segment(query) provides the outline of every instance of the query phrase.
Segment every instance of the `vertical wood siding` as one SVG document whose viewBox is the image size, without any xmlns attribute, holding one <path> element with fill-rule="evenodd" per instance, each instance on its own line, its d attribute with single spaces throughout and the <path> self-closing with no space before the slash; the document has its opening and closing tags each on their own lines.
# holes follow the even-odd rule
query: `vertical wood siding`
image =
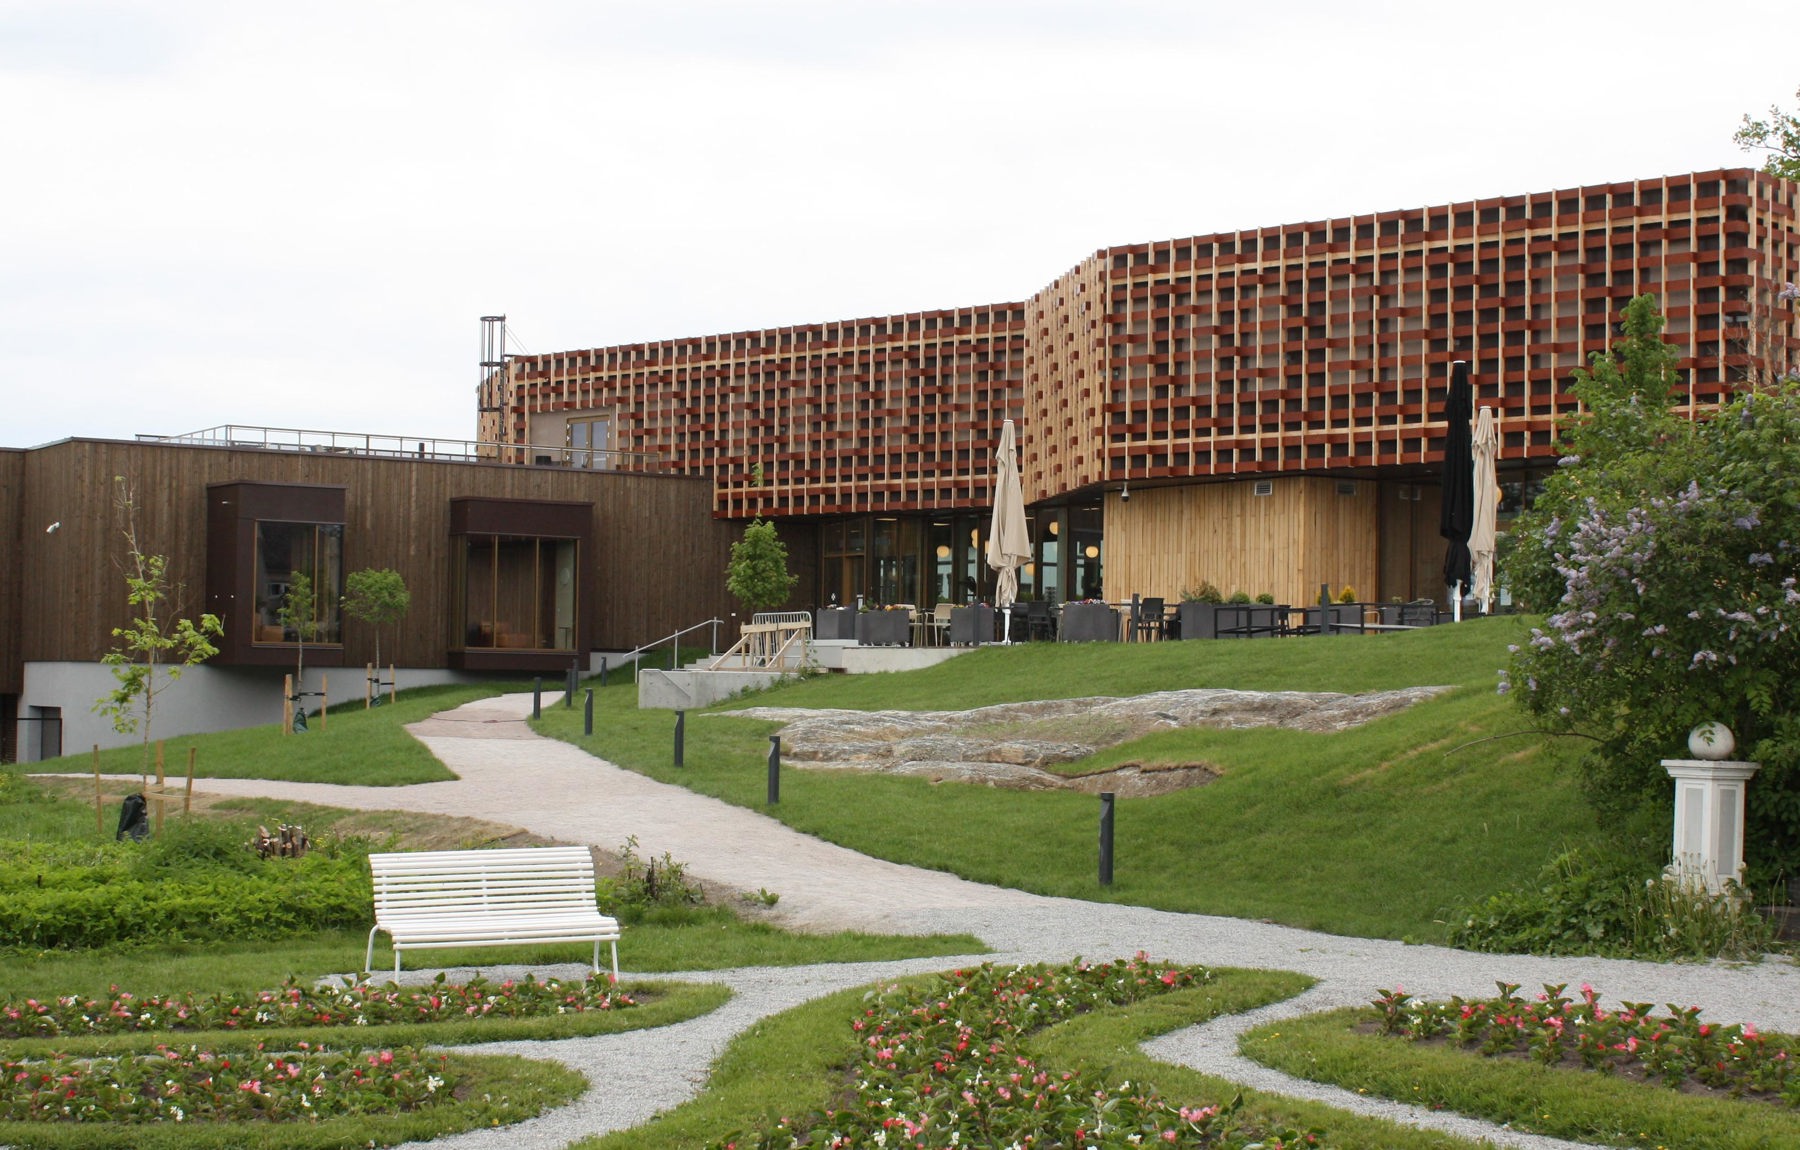
<svg viewBox="0 0 1800 1150">
<path fill-rule="evenodd" d="M 36 525 L 37 534 L 28 540 L 25 536 L 23 481 L 26 452 L 0 449 L 0 694 L 19 694 L 23 688 L 22 664 L 19 658 L 21 615 L 21 591 L 25 573 L 22 560 L 27 545 L 36 548 L 55 537 L 42 534 L 49 521 Z"/>
<path fill-rule="evenodd" d="M 710 484 L 690 478 L 486 464 L 456 464 L 331 454 L 74 440 L 23 453 L 23 523 L 63 522 L 60 532 L 22 550 L 20 617 L 4 673 L 16 675 L 22 661 L 96 659 L 115 644 L 110 632 L 130 618 L 124 596 L 122 522 L 112 506 L 113 475 L 128 476 L 137 496 L 139 538 L 146 551 L 168 555 L 170 579 L 187 586 L 183 614 L 202 610 L 206 539 L 205 490 L 208 484 L 238 481 L 343 485 L 346 489 L 345 570 L 388 566 L 402 573 L 413 596 L 412 610 L 399 629 L 382 637 L 382 655 L 403 666 L 443 666 L 451 629 L 449 503 L 455 496 L 588 502 L 593 505 L 593 543 L 585 559 L 584 607 L 594 644 L 603 649 L 629 648 L 715 615 L 728 618 L 735 605 L 723 587 L 730 548 L 742 526 L 712 518 Z M 782 525 L 808 593 L 814 544 L 810 526 Z M 346 619 L 345 662 L 354 666 L 374 657 L 370 629 Z M 0 484 L 7 482 L 8 455 L 0 454 Z"/>
<path fill-rule="evenodd" d="M 1184 590 L 1209 580 L 1223 593 L 1273 594 L 1280 603 L 1312 603 L 1321 583 L 1329 583 L 1334 594 L 1348 584 L 1366 601 L 1379 594 L 1377 485 L 1358 482 L 1354 495 L 1339 495 L 1335 480 L 1293 477 L 1273 479 L 1271 495 L 1254 496 L 1252 481 L 1134 490 L 1128 503 L 1109 495 L 1105 505 L 1106 558 L 1104 595 L 1109 600 L 1122 601 L 1134 594 L 1176 601 Z"/>
</svg>

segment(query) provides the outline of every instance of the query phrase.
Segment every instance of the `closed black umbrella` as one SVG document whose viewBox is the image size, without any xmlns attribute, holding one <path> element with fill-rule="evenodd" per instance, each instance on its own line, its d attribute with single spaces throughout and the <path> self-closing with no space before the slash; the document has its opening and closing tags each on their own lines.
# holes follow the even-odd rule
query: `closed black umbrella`
<svg viewBox="0 0 1800 1150">
<path fill-rule="evenodd" d="M 1458 360 L 1454 363 L 1444 414 L 1446 424 L 1440 518 L 1440 534 L 1447 542 L 1443 571 L 1445 586 L 1455 588 L 1456 602 L 1460 602 L 1462 591 L 1471 583 L 1471 558 L 1468 545 L 1474 518 L 1473 472 L 1474 468 L 1471 431 L 1472 395 L 1467 362 Z"/>
</svg>

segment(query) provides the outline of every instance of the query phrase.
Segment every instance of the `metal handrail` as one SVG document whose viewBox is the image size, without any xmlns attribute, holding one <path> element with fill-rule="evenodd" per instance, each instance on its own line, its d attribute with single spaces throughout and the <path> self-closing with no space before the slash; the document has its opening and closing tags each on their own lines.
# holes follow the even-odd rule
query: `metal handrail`
<svg viewBox="0 0 1800 1150">
<path fill-rule="evenodd" d="M 612 470 L 621 465 L 646 471 L 658 458 L 651 453 L 605 448 L 571 448 L 564 444 L 546 445 L 507 442 L 240 425 L 223 425 L 177 435 L 137 434 L 138 441 L 270 450 L 291 451 L 459 462 L 508 462 L 527 465 L 541 454 L 549 456 L 557 467 L 576 467 L 578 457 L 598 464 L 576 468 L 587 470 Z"/>
<path fill-rule="evenodd" d="M 640 663 L 635 657 L 646 651 L 654 648 L 666 641 L 673 641 L 672 669 L 679 669 L 679 638 L 698 629 L 709 626 L 713 628 L 710 651 L 717 654 L 717 627 L 724 621 L 718 617 L 714 618 L 695 624 L 671 634 L 646 643 L 625 654 L 622 658 L 633 660 L 633 682 L 637 682 Z"/>
</svg>

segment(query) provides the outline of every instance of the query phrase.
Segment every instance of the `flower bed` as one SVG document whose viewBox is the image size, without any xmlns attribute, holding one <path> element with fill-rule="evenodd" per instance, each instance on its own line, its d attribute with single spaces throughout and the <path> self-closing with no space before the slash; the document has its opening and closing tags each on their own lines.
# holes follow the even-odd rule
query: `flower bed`
<svg viewBox="0 0 1800 1150">
<path fill-rule="evenodd" d="M 1498 997 L 1479 1000 L 1452 999 L 1444 1003 L 1417 1003 L 1400 988 L 1381 992 L 1374 1004 L 1380 1015 L 1380 1033 L 1415 1040 L 1440 1040 L 1487 1055 L 1527 1056 L 1549 1066 L 1572 1065 L 1600 1072 L 1630 1075 L 1681 1089 L 1691 1083 L 1743 1097 L 1800 1107 L 1800 1082 L 1791 1078 L 1795 1054 L 1790 1039 L 1764 1036 L 1751 1024 L 1720 1024 L 1699 1022 L 1700 1007 L 1671 1007 L 1668 1016 L 1653 1015 L 1651 1004 L 1625 1002 L 1619 1011 L 1603 1010 L 1591 985 L 1583 984 L 1579 1001 L 1564 995 L 1564 985 L 1547 985 L 1534 1001 L 1518 997 L 1518 984 L 1502 983 Z"/>
<path fill-rule="evenodd" d="M 608 975 L 597 975 L 581 982 L 526 979 L 491 983 L 479 976 L 463 984 L 449 984 L 441 974 L 429 987 L 400 988 L 391 982 L 378 987 L 366 982 L 327 988 L 303 987 L 290 980 L 281 990 L 200 996 L 193 994 L 136 996 L 116 989 L 107 1000 L 66 995 L 45 1003 L 31 998 L 0 1003 L 0 1040 L 159 1031 L 249 1030 L 261 1028 L 362 1026 L 392 1023 L 425 1023 L 486 1016 L 520 1018 L 579 1012 L 628 1009 L 638 1004 L 630 995 L 615 990 Z"/>
<path fill-rule="evenodd" d="M 851 1100 L 841 1107 L 781 1121 L 771 1129 L 715 1142 L 712 1150 L 777 1150 L 802 1145 L 830 1150 L 855 1146 L 934 1147 L 1068 1146 L 1096 1149 L 1146 1146 L 1241 1147 L 1255 1143 L 1269 1150 L 1316 1144 L 1316 1135 L 1269 1130 L 1252 1135 L 1234 1124 L 1235 1105 L 1188 1108 L 1165 1102 L 1145 1082 L 1110 1085 L 1095 1075 L 1044 1068 L 1023 1051 L 1029 1034 L 1079 1014 L 1206 984 L 1214 977 L 1204 968 L 1152 963 L 1142 953 L 1132 960 L 1092 965 L 994 967 L 991 963 L 906 986 L 890 986 L 871 994 L 869 1007 L 849 1024 L 861 1038 L 861 1055 L 845 1087 Z"/>
<path fill-rule="evenodd" d="M 0 1120 L 27 1122 L 311 1121 L 346 1115 L 413 1111 L 450 1098 L 456 1086 L 445 1056 L 411 1048 L 335 1051 L 302 1043 L 292 1052 L 219 1053 L 159 1046 L 157 1054 L 99 1058 L 54 1057 L 0 1062 Z"/>
</svg>

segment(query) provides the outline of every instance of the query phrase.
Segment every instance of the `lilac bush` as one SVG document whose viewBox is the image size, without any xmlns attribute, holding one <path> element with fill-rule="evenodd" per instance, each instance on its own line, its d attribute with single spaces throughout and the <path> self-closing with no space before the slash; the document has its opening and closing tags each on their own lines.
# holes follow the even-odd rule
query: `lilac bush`
<svg viewBox="0 0 1800 1150">
<path fill-rule="evenodd" d="M 1800 862 L 1800 585 L 1800 384 L 1789 382 L 1747 391 L 1706 420 L 1690 421 L 1667 408 L 1667 355 L 1651 348 L 1661 318 L 1637 300 L 1627 315 L 1629 355 L 1604 385 L 1576 384 L 1591 414 L 1567 435 L 1572 450 L 1531 515 L 1521 520 L 1506 573 L 1548 617 L 1516 648 L 1500 682 L 1545 729 L 1589 736 L 1596 745 L 1586 764 L 1590 791 L 1605 814 L 1668 803 L 1670 788 L 1660 759 L 1686 756 L 1686 732 L 1703 721 L 1720 720 L 1737 732 L 1741 755 L 1764 764 L 1750 795 L 1747 853 L 1753 885 Z"/>
</svg>

